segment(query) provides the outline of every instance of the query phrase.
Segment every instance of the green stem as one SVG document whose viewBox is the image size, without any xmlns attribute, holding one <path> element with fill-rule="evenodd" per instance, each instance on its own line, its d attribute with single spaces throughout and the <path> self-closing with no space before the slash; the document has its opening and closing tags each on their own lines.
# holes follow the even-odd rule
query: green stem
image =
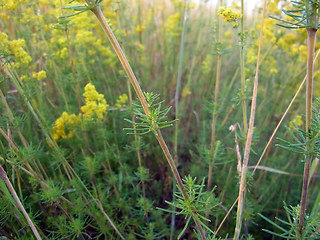
<svg viewBox="0 0 320 240">
<path fill-rule="evenodd" d="M 149 116 L 150 112 L 148 104 L 139 84 L 133 71 L 129 63 L 118 42 L 112 31 L 101 10 L 100 5 L 96 5 L 90 10 L 94 13 L 107 36 L 118 57 L 132 84 L 143 108 L 146 115 Z M 173 159 L 165 142 L 161 134 L 160 130 L 157 130 L 157 134 L 155 135 L 160 145 L 173 173 L 179 187 L 185 199 L 190 199 L 186 191 L 179 173 L 177 169 Z M 206 239 L 203 229 L 201 225 L 197 219 L 193 217 L 194 221 L 198 228 L 202 240 Z"/>
</svg>

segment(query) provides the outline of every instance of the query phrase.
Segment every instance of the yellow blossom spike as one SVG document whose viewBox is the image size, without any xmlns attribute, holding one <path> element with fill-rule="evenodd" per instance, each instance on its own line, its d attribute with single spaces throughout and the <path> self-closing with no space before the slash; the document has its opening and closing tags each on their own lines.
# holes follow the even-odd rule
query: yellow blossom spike
<svg viewBox="0 0 320 240">
<path fill-rule="evenodd" d="M 95 114 L 98 119 L 102 119 L 103 117 L 103 113 L 105 113 L 109 105 L 107 103 L 105 99 L 103 94 L 99 94 L 96 90 L 95 86 L 90 83 L 88 83 L 85 87 L 85 91 L 83 95 L 85 98 L 85 105 L 81 107 L 81 109 L 84 118 L 92 118 Z"/>
<path fill-rule="evenodd" d="M 116 102 L 115 106 L 119 109 L 126 107 L 127 101 L 128 101 L 128 97 L 127 94 L 124 94 L 120 95 Z"/>
</svg>

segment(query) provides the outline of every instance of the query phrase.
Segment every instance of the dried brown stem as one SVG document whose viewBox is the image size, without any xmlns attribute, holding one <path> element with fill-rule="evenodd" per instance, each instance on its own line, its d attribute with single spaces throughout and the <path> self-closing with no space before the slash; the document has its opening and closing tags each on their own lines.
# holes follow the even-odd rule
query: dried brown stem
<svg viewBox="0 0 320 240">
<path fill-rule="evenodd" d="M 259 43 L 257 59 L 256 71 L 255 75 L 253 92 L 252 97 L 251 110 L 247 138 L 246 143 L 243 160 L 242 168 L 239 191 L 238 202 L 237 215 L 236 226 L 235 230 L 234 239 L 238 240 L 240 235 L 241 229 L 242 220 L 243 200 L 243 194 L 245 189 L 247 168 L 249 160 L 249 156 L 251 149 L 252 140 L 254 124 L 256 110 L 256 106 L 258 87 L 258 81 L 260 61 L 260 55 L 262 43 L 263 31 L 264 22 L 266 11 L 266 0 L 264 0 L 264 3 L 262 19 L 260 29 Z"/>
<path fill-rule="evenodd" d="M 2 166 L 0 164 L 0 179 L 4 180 L 4 181 L 8 188 L 15 201 L 17 206 L 23 214 L 27 221 L 27 222 L 35 236 L 37 240 L 41 240 L 41 238 L 36 228 L 26 211 L 18 197 L 17 194 L 8 178 L 6 173 Z"/>
</svg>

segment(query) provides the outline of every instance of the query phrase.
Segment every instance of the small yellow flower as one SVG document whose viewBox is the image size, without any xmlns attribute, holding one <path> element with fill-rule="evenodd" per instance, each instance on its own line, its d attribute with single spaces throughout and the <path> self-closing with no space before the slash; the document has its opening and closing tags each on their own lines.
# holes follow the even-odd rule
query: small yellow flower
<svg viewBox="0 0 320 240">
<path fill-rule="evenodd" d="M 316 97 L 320 97 L 320 80 L 319 82 L 320 78 L 320 70 L 316 70 L 315 72 L 314 70 L 314 96 Z"/>
<path fill-rule="evenodd" d="M 70 138 L 74 135 L 74 131 L 72 128 L 72 127 L 78 125 L 76 124 L 80 121 L 80 117 L 75 115 L 76 114 L 68 114 L 67 112 L 63 112 L 61 116 L 56 120 L 54 125 L 52 128 L 53 132 L 52 136 L 55 141 L 59 140 L 60 138 L 65 139 Z"/>
<path fill-rule="evenodd" d="M 119 109 L 126 107 L 127 104 L 126 104 L 128 100 L 128 98 L 127 94 L 123 94 L 121 95 L 120 95 L 118 99 L 117 98 L 115 106 Z"/>
<path fill-rule="evenodd" d="M 46 77 L 46 73 L 43 69 L 42 71 L 36 73 L 35 71 L 32 76 L 32 77 L 38 80 L 38 81 L 42 81 L 41 80 L 46 78 L 47 76 Z"/>
<path fill-rule="evenodd" d="M 225 31 L 224 33 L 224 37 L 227 39 L 231 39 L 232 37 L 232 32 L 230 31 Z"/>
<path fill-rule="evenodd" d="M 4 10 L 16 10 L 18 6 L 18 1 L 11 0 L 7 0 L 2 7 Z"/>
<path fill-rule="evenodd" d="M 141 33 L 146 29 L 146 25 L 142 23 L 143 24 L 141 24 L 136 27 L 135 26 L 135 31 L 137 34 Z"/>
<path fill-rule="evenodd" d="M 189 8 L 191 9 L 195 8 L 195 4 L 196 3 L 192 2 L 190 3 L 189 4 Z"/>
<path fill-rule="evenodd" d="M 68 50 L 65 46 L 64 48 L 62 48 L 58 55 L 61 59 L 64 59 L 68 57 Z"/>
<path fill-rule="evenodd" d="M 10 41 L 8 40 L 8 36 L 6 33 L 0 32 L 0 47 L 2 51 L 6 53 L 6 55 L 15 57 L 13 62 L 12 60 L 12 65 L 17 68 L 24 66 L 27 66 L 32 60 L 31 56 L 23 49 L 26 47 L 25 40 L 23 39 L 19 39 Z"/>
<path fill-rule="evenodd" d="M 277 5 L 278 3 L 278 1 L 274 1 L 276 2 L 270 2 L 268 6 L 268 8 L 269 12 L 273 15 L 277 15 L 281 14 L 281 10 L 279 9 Z"/>
<path fill-rule="evenodd" d="M 193 93 L 190 91 L 190 87 L 189 86 L 185 86 L 182 91 L 182 95 L 181 93 L 182 97 L 185 97 Z"/>
<path fill-rule="evenodd" d="M 165 28 L 169 35 L 174 36 L 179 36 L 181 32 L 182 28 L 180 27 L 179 26 L 180 17 L 180 13 L 176 13 L 171 15 L 167 18 L 167 20 L 164 25 Z"/>
<path fill-rule="evenodd" d="M 303 123 L 302 118 L 302 116 L 300 115 L 296 115 L 294 119 L 291 121 L 290 120 L 289 127 L 292 131 L 293 129 L 294 131 L 295 127 L 293 123 L 294 123 L 299 127 L 301 127 Z"/>
<path fill-rule="evenodd" d="M 279 71 L 275 68 L 270 68 L 270 73 L 275 74 L 279 73 L 277 72 Z"/>
</svg>

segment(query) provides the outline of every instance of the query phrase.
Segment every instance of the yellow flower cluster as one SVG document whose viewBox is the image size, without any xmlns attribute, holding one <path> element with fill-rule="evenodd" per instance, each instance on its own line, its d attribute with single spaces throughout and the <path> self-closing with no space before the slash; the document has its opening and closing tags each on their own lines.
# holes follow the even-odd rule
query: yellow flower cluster
<svg viewBox="0 0 320 240">
<path fill-rule="evenodd" d="M 116 101 L 115 106 L 119 109 L 126 107 L 128 99 L 128 98 L 127 94 L 124 94 L 120 95 L 118 99 Z"/>
<path fill-rule="evenodd" d="M 270 13 L 271 14 L 275 15 L 279 15 L 281 14 L 281 10 L 278 7 L 278 3 L 279 5 L 280 0 L 274 0 L 276 1 L 269 2 L 268 6 L 268 10 Z"/>
<path fill-rule="evenodd" d="M 314 97 L 318 97 L 316 98 L 320 97 L 320 70 L 316 70 L 315 72 L 314 70 Z"/>
<path fill-rule="evenodd" d="M 19 3 L 24 3 L 27 1 L 25 0 L 0 0 L 0 5 L 2 9 L 7 10 L 16 10 L 18 7 Z"/>
<path fill-rule="evenodd" d="M 182 91 L 181 95 L 183 98 L 188 96 L 192 94 L 192 93 L 189 86 L 185 86 Z"/>
<path fill-rule="evenodd" d="M 141 33 L 146 29 L 146 25 L 143 23 L 141 24 L 139 24 L 139 25 L 135 27 L 135 31 L 137 34 Z"/>
<path fill-rule="evenodd" d="M 264 19 L 263 34 L 263 38 L 267 39 L 268 41 L 272 43 L 276 43 L 277 39 L 275 35 L 275 26 L 276 20 L 268 18 L 270 19 Z M 256 26 L 258 31 L 260 28 L 260 24 Z"/>
<path fill-rule="evenodd" d="M 28 65 L 32 60 L 31 56 L 23 49 L 26 47 L 24 39 L 20 39 L 9 41 L 6 33 L 0 32 L 0 47 L 1 51 L 4 51 L 0 54 L 3 54 L 7 56 L 13 56 L 14 58 L 14 62 L 12 62 L 12 65 L 17 68 Z"/>
<path fill-rule="evenodd" d="M 36 73 L 35 71 L 32 76 L 32 77 L 38 80 L 38 81 L 42 81 L 41 80 L 46 78 L 47 76 L 46 77 L 46 73 L 43 69 L 42 71 Z"/>
<path fill-rule="evenodd" d="M 90 83 L 88 83 L 85 87 L 85 91 L 83 95 L 85 98 L 85 105 L 81 107 L 81 111 L 83 112 L 83 117 L 86 118 L 91 118 L 95 116 L 99 119 L 103 119 L 103 114 L 107 109 L 109 105 L 107 103 L 105 99 L 103 94 L 100 94 L 96 91 L 95 86 Z"/>
<path fill-rule="evenodd" d="M 54 58 L 52 59 L 64 63 L 60 59 L 66 60 L 70 59 L 68 45 L 69 45 L 74 53 L 73 56 L 74 62 L 83 64 L 83 61 L 88 61 L 94 64 L 97 58 L 88 58 L 91 60 L 87 60 L 86 56 L 91 55 L 98 55 L 100 54 L 104 56 L 103 64 L 113 67 L 118 63 L 116 60 L 117 58 L 115 53 L 111 51 L 110 47 L 106 43 L 107 40 L 103 37 L 100 37 L 99 34 L 103 34 L 93 14 L 87 11 L 68 19 L 72 21 L 67 25 L 72 27 L 68 27 L 70 36 L 69 40 L 67 40 L 65 33 L 61 27 L 63 24 L 52 24 L 44 25 L 43 28 L 49 31 L 48 35 L 50 36 L 50 44 L 49 48 L 51 52 L 50 55 Z M 112 0 L 106 0 L 101 3 L 104 14 L 108 20 L 109 23 L 112 27 L 117 25 L 117 19 L 112 4 Z M 61 15 L 60 1 L 54 0 L 47 0 L 54 3 L 57 9 L 50 11 L 50 7 L 46 12 L 46 14 L 56 18 L 56 17 Z M 69 2 L 72 6 L 74 4 L 67 0 L 62 0 L 62 6 L 69 6 Z M 79 1 L 79 3 L 83 4 L 84 0 Z M 50 65 L 51 58 L 47 61 Z M 98 32 L 94 30 L 98 28 Z M 63 13 L 67 15 L 67 12 Z"/>
<path fill-rule="evenodd" d="M 94 43 L 96 41 L 96 37 L 94 36 L 92 31 L 84 30 L 82 31 L 78 31 L 76 37 L 76 42 L 81 45 L 82 45 L 86 46 L 85 45 Z"/>
<path fill-rule="evenodd" d="M 171 15 L 167 18 L 167 20 L 164 25 L 165 28 L 167 33 L 172 36 L 179 36 L 181 32 L 181 27 L 179 27 L 180 15 L 180 13 L 176 13 Z"/>
<path fill-rule="evenodd" d="M 181 0 L 171 0 L 172 4 L 176 7 L 182 9 L 186 8 L 185 7 L 185 1 Z M 195 8 L 195 4 L 194 2 L 190 2 L 188 6 L 190 9 Z"/>
<path fill-rule="evenodd" d="M 282 48 L 285 51 L 289 53 L 293 50 L 292 46 L 296 41 L 297 37 L 296 35 L 292 33 L 287 33 L 289 34 L 286 34 L 282 37 L 280 38 L 278 42 L 278 46 Z"/>
<path fill-rule="evenodd" d="M 278 34 L 280 30 L 277 30 L 275 26 L 276 22 L 274 19 L 266 19 L 264 20 L 263 31 L 263 41 L 262 46 L 263 46 L 270 49 L 268 50 L 274 50 L 278 48 L 278 44 L 277 43 L 279 39 L 279 34 Z M 246 56 L 246 65 L 249 66 L 251 65 L 251 69 L 255 65 L 257 60 L 258 40 L 258 36 L 257 32 L 260 30 L 261 26 L 260 24 L 257 24 L 255 29 L 250 29 L 250 33 L 253 38 L 255 39 L 254 44 L 253 44 L 247 49 Z M 273 55 L 269 54 L 268 54 L 264 57 L 263 62 L 263 68 L 267 70 L 269 73 L 273 74 L 277 74 L 278 72 L 278 65 L 277 60 Z M 248 76 L 250 71 L 253 71 L 248 69 L 244 70 L 246 71 L 246 76 Z"/>
<path fill-rule="evenodd" d="M 234 28 L 238 27 L 238 18 L 239 20 L 242 16 L 242 14 L 233 10 L 231 7 L 220 7 L 219 9 L 218 16 L 221 16 L 224 20 L 225 22 L 229 22 L 234 23 L 233 26 Z"/>
<path fill-rule="evenodd" d="M 278 46 L 280 47 L 287 53 L 291 56 L 295 56 L 299 55 L 299 61 L 305 62 L 304 61 L 306 60 L 307 56 L 307 46 L 304 44 L 299 44 L 299 42 L 303 42 L 299 39 L 299 32 L 294 33 L 296 34 L 290 33 L 286 34 L 278 40 Z"/>
<path fill-rule="evenodd" d="M 293 129 L 294 131 L 295 127 L 293 123 L 294 123 L 299 127 L 301 127 L 303 123 L 302 118 L 302 116 L 300 115 L 296 115 L 294 119 L 291 121 L 290 120 L 289 127 L 292 131 Z"/>
<path fill-rule="evenodd" d="M 68 114 L 67 112 L 63 112 L 61 116 L 56 120 L 54 125 L 53 128 L 53 139 L 56 141 L 60 139 L 61 137 L 62 139 L 71 138 L 74 134 L 74 130 L 71 128 L 74 127 L 80 121 L 80 117 L 75 115 L 76 114 Z"/>
<path fill-rule="evenodd" d="M 60 138 L 64 139 L 71 138 L 74 134 L 75 127 L 82 119 L 91 120 L 95 115 L 99 119 L 103 119 L 103 113 L 106 112 L 108 106 L 103 94 L 100 94 L 96 91 L 95 86 L 90 83 L 85 86 L 85 91 L 83 95 L 85 98 L 85 105 L 81 107 L 81 111 L 83 112 L 78 115 L 70 114 L 64 111 L 62 114 L 55 122 L 54 126 L 52 127 L 53 135 L 53 139 L 56 141 L 60 139 Z"/>
</svg>

